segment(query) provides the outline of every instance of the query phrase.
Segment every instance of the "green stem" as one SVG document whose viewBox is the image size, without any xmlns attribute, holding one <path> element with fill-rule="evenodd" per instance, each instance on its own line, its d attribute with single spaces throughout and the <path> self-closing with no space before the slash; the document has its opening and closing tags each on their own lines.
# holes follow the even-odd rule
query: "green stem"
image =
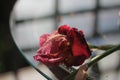
<svg viewBox="0 0 120 80">
<path fill-rule="evenodd" d="M 99 46 L 88 44 L 90 49 L 96 49 L 103 50 L 107 50 L 111 48 L 117 46 L 115 45 L 103 45 Z"/>
<path fill-rule="evenodd" d="M 106 51 L 100 55 L 99 55 L 95 57 L 88 63 L 87 62 L 88 66 L 89 67 L 97 62 L 103 58 L 109 55 L 115 51 L 120 49 L 120 44 Z"/>
<path fill-rule="evenodd" d="M 107 48 L 108 50 L 103 53 L 102 54 L 95 57 L 88 63 L 87 62 L 88 68 L 103 58 L 107 56 L 116 51 L 120 49 L 120 44 L 116 46 L 115 46 L 110 49 L 109 50 L 107 46 L 106 50 Z M 64 79 L 65 80 L 74 80 L 74 78 L 78 70 L 75 70 L 75 71 Z M 109 48 L 110 48 L 110 47 L 109 46 Z"/>
</svg>

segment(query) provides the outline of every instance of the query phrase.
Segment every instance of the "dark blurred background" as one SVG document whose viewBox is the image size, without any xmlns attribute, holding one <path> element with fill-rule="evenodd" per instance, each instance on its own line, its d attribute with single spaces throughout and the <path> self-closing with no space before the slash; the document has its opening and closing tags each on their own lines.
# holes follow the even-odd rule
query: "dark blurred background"
<svg viewBox="0 0 120 80">
<path fill-rule="evenodd" d="M 14 42 L 13 41 L 10 31 L 9 18 L 10 20 L 10 14 L 16 1 L 17 0 L 0 0 L 0 73 L 1 73 L 13 70 L 14 71 L 18 70 L 17 69 L 28 65 L 25 60 L 20 54 L 20 53 L 17 48 Z"/>
</svg>

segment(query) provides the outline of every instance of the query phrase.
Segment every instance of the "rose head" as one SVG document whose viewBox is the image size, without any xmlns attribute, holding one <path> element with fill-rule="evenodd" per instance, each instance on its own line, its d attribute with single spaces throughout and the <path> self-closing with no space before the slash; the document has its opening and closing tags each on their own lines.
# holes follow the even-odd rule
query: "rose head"
<svg viewBox="0 0 120 80">
<path fill-rule="evenodd" d="M 56 65 L 63 64 L 63 63 L 67 66 L 74 66 L 72 65 L 76 66 L 81 65 L 86 59 L 90 57 L 91 53 L 90 49 L 89 49 L 85 39 L 82 31 L 79 31 L 79 30 L 75 28 L 71 28 L 67 25 L 62 25 L 64 26 L 60 26 L 59 29 L 51 34 L 45 34 L 40 37 L 40 47 L 38 51 L 36 56 L 34 56 L 34 59 L 38 61 L 40 61 L 47 65 Z"/>
</svg>

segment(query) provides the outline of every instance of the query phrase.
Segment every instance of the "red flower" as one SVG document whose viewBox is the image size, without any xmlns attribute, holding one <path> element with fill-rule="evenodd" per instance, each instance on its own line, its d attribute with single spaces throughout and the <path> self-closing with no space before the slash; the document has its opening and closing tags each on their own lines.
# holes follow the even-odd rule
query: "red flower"
<svg viewBox="0 0 120 80">
<path fill-rule="evenodd" d="M 91 53 L 90 49 L 89 49 L 85 39 L 82 31 L 75 28 L 71 28 L 67 25 L 64 25 L 59 27 L 58 31 L 56 31 L 51 34 L 45 34 L 40 37 L 40 47 L 38 51 L 36 56 L 34 56 L 34 59 L 38 61 L 40 61 L 47 65 L 58 65 L 63 63 L 67 66 L 74 66 L 72 65 L 76 66 L 81 65 L 86 59 L 90 57 Z"/>
</svg>

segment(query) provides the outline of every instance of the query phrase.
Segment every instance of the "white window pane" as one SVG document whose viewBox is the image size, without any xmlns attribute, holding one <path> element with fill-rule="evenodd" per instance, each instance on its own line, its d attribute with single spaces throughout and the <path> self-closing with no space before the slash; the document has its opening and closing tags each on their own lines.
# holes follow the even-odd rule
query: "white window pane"
<svg viewBox="0 0 120 80">
<path fill-rule="evenodd" d="M 62 13 L 70 12 L 74 11 L 87 9 L 91 9 L 95 7 L 95 0 L 60 0 L 59 3 L 60 3 L 59 7 L 59 11 Z"/>
<path fill-rule="evenodd" d="M 52 19 L 45 19 L 47 20 L 36 21 L 28 22 L 21 24 L 17 25 L 14 29 L 15 30 L 12 30 L 14 38 L 16 42 L 20 48 L 29 48 L 39 46 L 39 39 L 40 35 L 47 33 L 51 33 L 54 29 L 54 20 Z"/>
<path fill-rule="evenodd" d="M 16 4 L 14 8 L 15 14 L 16 12 L 16 18 L 17 20 L 29 18 L 35 18 L 43 16 L 50 15 L 54 13 L 55 1 L 56 0 L 19 0 Z"/>
<path fill-rule="evenodd" d="M 120 0 L 98 0 L 100 1 L 100 5 L 103 6 L 107 7 L 106 6 L 120 5 Z"/>
<path fill-rule="evenodd" d="M 119 51 L 115 52 L 112 54 L 106 57 L 107 57 L 97 63 L 99 64 L 99 68 L 101 72 L 106 72 L 106 71 L 115 70 L 117 67 L 119 62 L 119 56 L 118 53 L 119 53 Z M 98 54 L 103 53 L 103 51 L 100 51 Z M 111 63 L 113 63 L 111 64 Z M 111 61 L 110 60 L 111 60 Z M 110 62 L 109 61 L 110 61 Z"/>
<path fill-rule="evenodd" d="M 99 17 L 99 21 L 98 26 L 99 24 L 98 30 L 100 33 L 104 32 L 108 32 L 114 30 L 119 30 L 120 16 L 118 15 L 119 11 L 119 9 L 117 10 L 113 10 L 103 11 L 105 10 L 101 11 L 100 10 Z"/>
<path fill-rule="evenodd" d="M 117 74 L 119 74 L 115 72 L 118 72 L 114 70 L 113 72 L 113 70 L 109 70 L 109 71 L 102 73 L 100 74 L 102 74 L 99 80 L 119 80 L 120 78 L 118 78 Z M 111 63 L 111 62 L 110 61 L 110 63 Z M 111 66 L 111 65 L 110 64 L 110 66 Z"/>
<path fill-rule="evenodd" d="M 85 34 L 86 37 L 88 37 L 92 36 L 93 32 L 94 16 L 93 13 L 85 13 L 83 14 L 78 14 L 70 16 L 71 15 L 65 16 L 63 16 L 61 20 L 60 25 L 67 24 L 73 27 L 76 27 L 83 30 Z"/>
</svg>

